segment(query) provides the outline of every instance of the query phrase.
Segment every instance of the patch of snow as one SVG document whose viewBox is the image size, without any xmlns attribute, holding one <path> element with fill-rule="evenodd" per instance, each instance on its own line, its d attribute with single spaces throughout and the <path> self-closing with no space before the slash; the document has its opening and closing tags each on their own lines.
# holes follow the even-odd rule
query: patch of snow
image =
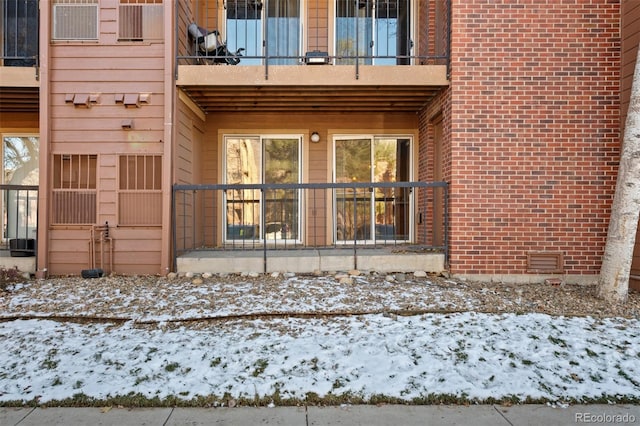
<svg viewBox="0 0 640 426">
<path fill-rule="evenodd" d="M 349 392 L 367 397 L 378 394 L 407 399 L 435 394 L 447 394 L 482 399 L 491 397 L 544 398 L 555 401 L 571 398 L 596 398 L 602 395 L 640 397 L 640 342 L 637 331 L 640 325 L 639 320 L 616 318 L 606 319 L 553 317 L 541 314 L 484 314 L 469 312 L 457 314 L 428 314 L 410 317 L 377 315 L 350 316 L 327 319 L 284 319 L 213 322 L 201 328 L 141 328 L 130 322 L 120 325 L 63 323 L 45 320 L 23 320 L 0 323 L 0 401 L 39 399 L 43 402 L 70 397 L 79 392 L 97 398 L 138 393 L 151 397 L 177 396 L 189 399 L 197 395 L 230 395 L 235 398 L 280 393 L 280 397 L 303 397 L 310 391 L 322 396 Z"/>
</svg>

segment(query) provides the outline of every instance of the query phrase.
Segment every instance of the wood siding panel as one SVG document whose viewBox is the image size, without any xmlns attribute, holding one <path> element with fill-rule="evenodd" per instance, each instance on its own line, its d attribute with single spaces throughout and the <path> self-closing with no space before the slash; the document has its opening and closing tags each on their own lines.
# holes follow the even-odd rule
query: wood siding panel
<svg viewBox="0 0 640 426">
<path fill-rule="evenodd" d="M 417 132 L 418 121 L 415 114 L 288 114 L 285 124 L 279 114 L 270 113 L 268 114 L 218 114 L 207 116 L 207 131 L 204 137 L 201 154 L 203 169 L 202 183 L 219 183 L 219 163 L 218 159 L 219 145 L 224 134 L 252 134 L 271 133 L 310 132 L 317 131 L 320 135 L 320 142 L 315 145 L 306 141 L 307 150 L 303 168 L 307 182 L 327 182 L 332 177 L 329 167 L 331 163 L 332 135 L 341 133 L 350 134 L 364 133 L 369 134 L 412 134 Z"/>
<path fill-rule="evenodd" d="M 23 112 L 25 113 L 18 112 L 14 113 L 10 112 L 3 112 L 0 116 L 0 131 L 4 132 L 4 129 L 39 129 L 39 113 Z"/>
<path fill-rule="evenodd" d="M 65 227 L 51 229 L 49 233 L 49 275 L 64 275 L 68 274 L 79 275 L 82 269 L 86 269 L 90 267 L 89 243 L 90 237 L 90 227 Z"/>
<path fill-rule="evenodd" d="M 178 115 L 176 148 L 174 154 L 174 169 L 175 181 L 182 184 L 197 183 L 203 183 L 201 171 L 209 154 L 202 151 L 205 123 L 203 119 L 204 115 L 200 111 L 196 105 L 187 100 L 180 99 L 178 103 Z M 193 220 L 191 216 L 192 206 L 194 202 L 201 206 L 202 200 L 193 200 L 189 197 L 177 196 L 176 203 L 178 212 L 186 212 L 187 218 L 183 213 L 179 213 L 178 221 L 187 221 L 191 224 Z M 206 239 L 211 241 L 214 237 L 214 233 L 209 229 L 198 235 L 200 245 Z M 184 235 L 178 235 L 178 240 L 184 240 Z M 213 213 L 209 211 L 206 216 L 210 218 Z M 201 229 L 202 222 L 195 224 Z M 202 221 L 207 219 L 198 218 Z"/>
<path fill-rule="evenodd" d="M 164 154 L 165 124 L 165 89 L 165 44 L 161 43 L 118 42 L 118 0 L 100 1 L 100 30 L 98 43 L 51 43 L 48 74 L 49 99 L 50 153 L 98 154 L 97 187 L 98 212 L 96 222 L 101 225 L 108 221 L 114 249 L 114 272 L 119 273 L 160 273 L 162 231 L 160 227 L 140 230 L 134 227 L 118 227 L 118 158 L 120 154 Z M 89 247 L 90 227 L 71 227 L 51 228 L 49 250 L 49 273 L 54 274 L 77 274 L 90 266 Z M 66 101 L 67 95 L 84 94 L 98 94 L 98 101 L 87 107 L 78 107 Z M 119 95 L 134 95 L 150 94 L 149 103 L 140 103 L 139 107 L 127 108 L 119 100 Z M 132 121 L 132 129 L 125 129 L 122 125 L 125 120 Z"/>
</svg>

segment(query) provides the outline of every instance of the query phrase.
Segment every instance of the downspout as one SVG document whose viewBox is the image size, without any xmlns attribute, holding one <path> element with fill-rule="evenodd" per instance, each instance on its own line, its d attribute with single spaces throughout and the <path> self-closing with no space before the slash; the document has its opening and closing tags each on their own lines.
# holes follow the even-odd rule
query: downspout
<svg viewBox="0 0 640 426">
<path fill-rule="evenodd" d="M 172 249 L 171 230 L 172 206 L 171 202 L 172 196 L 173 171 L 172 164 L 174 132 L 173 121 L 176 107 L 175 102 L 175 80 L 177 65 L 176 51 L 177 39 L 176 33 L 177 29 L 176 23 L 178 12 L 178 2 L 164 2 L 164 26 L 165 30 L 164 39 L 164 68 L 163 72 L 164 82 L 163 142 L 162 181 L 162 216 L 161 239 L 160 272 L 164 276 L 172 270 Z"/>
<path fill-rule="evenodd" d="M 451 53 L 452 21 L 452 0 L 447 0 L 446 4 L 447 10 L 447 27 L 448 25 L 447 34 L 447 55 L 446 53 L 447 59 L 447 79 L 450 80 L 451 78 Z"/>
<path fill-rule="evenodd" d="M 49 107 L 49 57 L 50 11 L 49 2 L 39 1 L 39 53 L 39 75 L 39 164 L 38 217 L 36 265 L 36 277 L 45 278 L 48 272 L 49 222 L 50 200 L 49 193 L 50 184 L 48 179 L 50 142 Z"/>
</svg>

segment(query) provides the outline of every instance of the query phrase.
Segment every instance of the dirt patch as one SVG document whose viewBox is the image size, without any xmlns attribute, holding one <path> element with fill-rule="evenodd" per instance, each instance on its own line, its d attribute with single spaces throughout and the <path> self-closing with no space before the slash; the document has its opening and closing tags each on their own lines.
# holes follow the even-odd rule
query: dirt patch
<svg viewBox="0 0 640 426">
<path fill-rule="evenodd" d="M 415 314 L 429 312 L 541 313 L 557 316 L 583 316 L 640 318 L 640 293 L 630 292 L 627 304 L 612 305 L 596 297 L 594 286 L 543 284 L 507 284 L 472 282 L 436 276 L 417 277 L 412 274 L 373 274 L 351 274 L 314 276 L 310 275 L 212 275 L 168 278 L 155 276 L 111 276 L 93 279 L 85 279 L 78 277 L 60 277 L 9 284 L 5 292 L 0 293 L 0 317 L 7 319 L 54 316 L 72 318 L 133 320 L 141 322 L 190 321 L 232 318 L 240 316 L 284 316 L 341 315 L 374 313 Z"/>
</svg>

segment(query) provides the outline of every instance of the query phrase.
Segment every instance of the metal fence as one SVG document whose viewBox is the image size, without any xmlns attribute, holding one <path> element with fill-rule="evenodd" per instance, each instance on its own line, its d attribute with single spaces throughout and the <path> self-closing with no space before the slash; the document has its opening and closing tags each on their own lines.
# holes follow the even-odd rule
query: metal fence
<svg viewBox="0 0 640 426">
<path fill-rule="evenodd" d="M 272 250 L 293 250 L 330 248 L 359 249 L 394 247 L 441 251 L 448 255 L 448 186 L 446 182 L 368 182 L 364 183 L 337 183 L 174 185 L 172 201 L 173 222 L 173 247 L 174 259 L 187 252 L 199 250 L 261 250 L 265 253 Z"/>
<path fill-rule="evenodd" d="M 270 65 L 313 65 L 326 64 L 355 66 L 357 76 L 359 65 L 417 65 L 438 64 L 449 65 L 451 0 L 428 0 L 420 3 L 410 0 L 313 0 L 309 1 L 295 0 L 196 0 L 191 10 L 176 4 L 176 44 L 179 48 L 177 64 L 199 63 L 204 64 L 263 65 L 267 70 Z M 187 22 L 187 29 L 179 23 Z"/>
<path fill-rule="evenodd" d="M 0 27 L 2 44 L 0 52 L 2 61 L 0 65 L 7 66 L 20 66 L 25 67 L 38 65 L 39 13 L 39 4 L 38 0 L 0 0 L 0 20 L 2 24 Z"/>
</svg>

